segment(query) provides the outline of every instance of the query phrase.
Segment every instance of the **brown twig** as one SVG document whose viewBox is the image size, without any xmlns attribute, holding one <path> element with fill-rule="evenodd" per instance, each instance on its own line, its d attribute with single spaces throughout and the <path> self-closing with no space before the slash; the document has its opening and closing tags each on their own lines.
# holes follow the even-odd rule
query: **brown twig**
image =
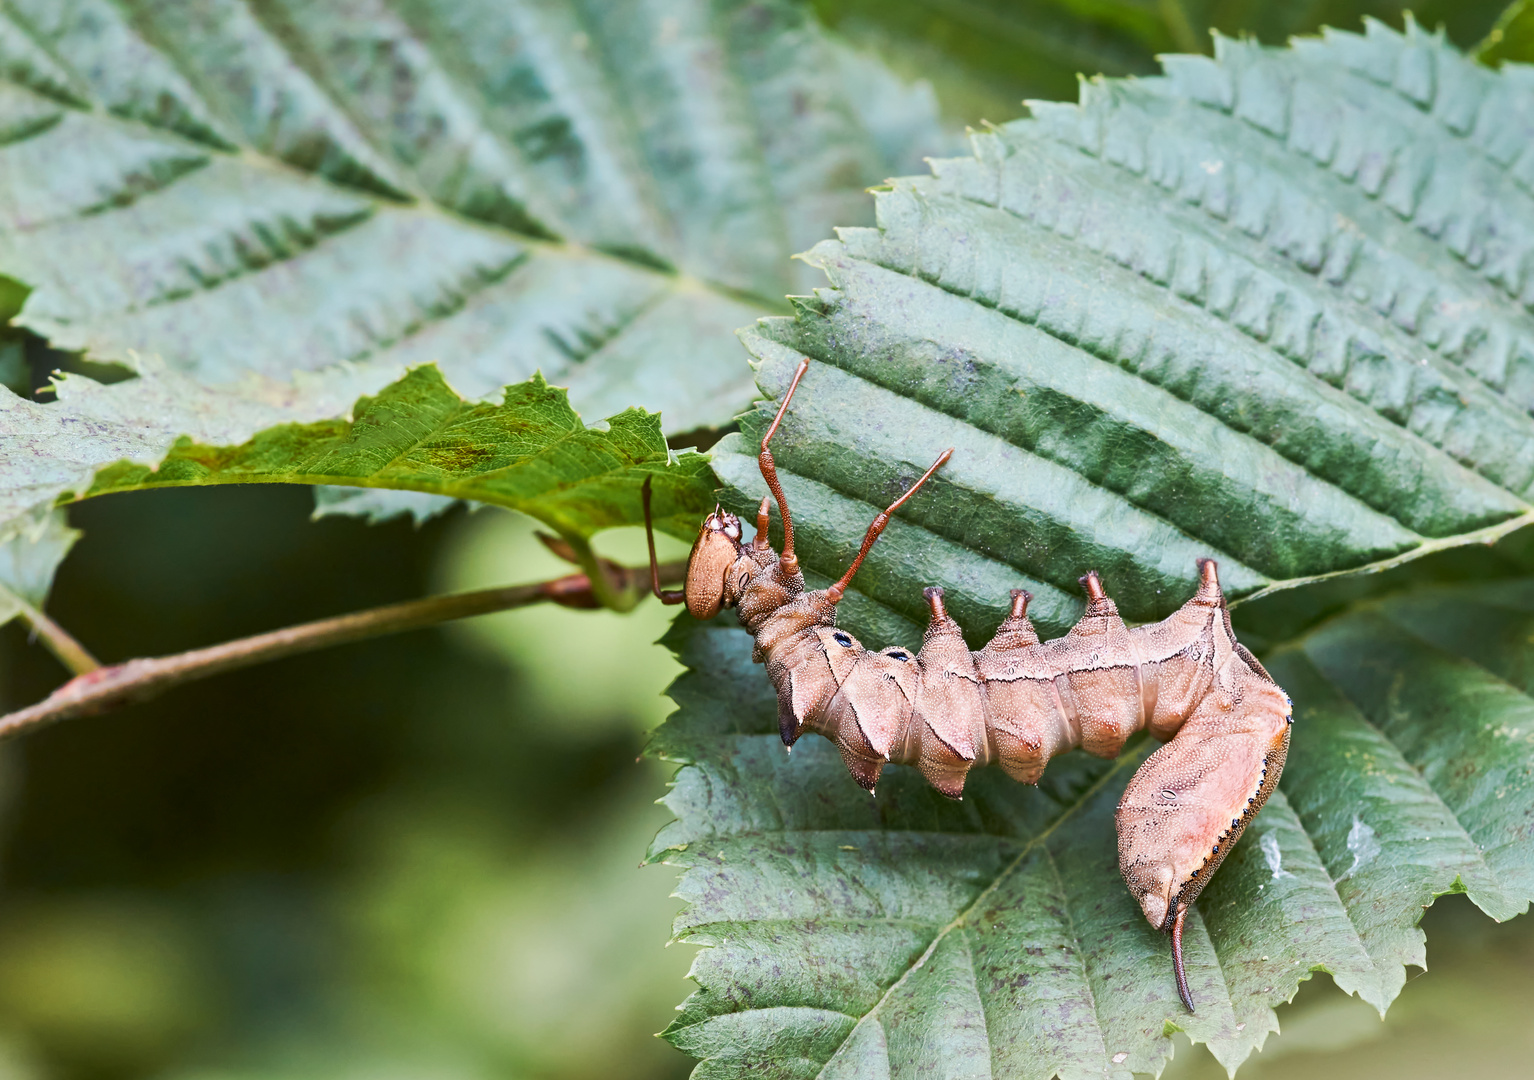
<svg viewBox="0 0 1534 1080">
<path fill-rule="evenodd" d="M 546 602 L 587 609 L 603 607 L 584 572 L 548 581 L 403 602 L 312 622 L 165 657 L 135 659 L 98 668 L 71 679 L 39 703 L 0 717 L 0 739 L 60 720 L 98 713 L 132 702 L 145 700 L 183 683 L 301 653 L 468 617 Z M 649 568 L 630 568 L 603 561 L 603 567 L 622 590 L 647 590 Z M 686 563 L 671 563 L 660 568 L 669 583 L 683 580 Z"/>
</svg>

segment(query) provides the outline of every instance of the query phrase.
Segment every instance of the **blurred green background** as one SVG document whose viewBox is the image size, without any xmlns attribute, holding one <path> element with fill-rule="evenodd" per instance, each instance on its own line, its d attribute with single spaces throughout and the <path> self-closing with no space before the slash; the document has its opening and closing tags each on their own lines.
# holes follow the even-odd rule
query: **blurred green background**
<svg viewBox="0 0 1534 1080">
<path fill-rule="evenodd" d="M 4 890 L 0 890 L 0 1077 L 654 1077 L 686 1075 L 689 1060 L 654 1037 L 687 991 L 688 947 L 667 948 L 672 872 L 636 865 L 666 812 L 654 805 L 669 770 L 640 756 L 646 730 L 667 712 L 661 693 L 677 666 L 654 644 L 669 614 L 653 604 L 630 617 L 555 609 L 522 611 L 317 654 L 198 684 L 120 713 L 60 726 L 6 748 L 2 778 Z M 166 652 L 363 606 L 481 584 L 545 578 L 565 571 L 510 513 L 457 511 L 421 527 L 329 518 L 310 524 L 311 496 L 305 488 L 253 488 L 166 492 L 81 505 L 73 518 L 86 532 L 59 581 L 50 609 L 107 658 Z M 43 695 L 62 674 L 22 633 L 8 629 L 1 652 L 7 708 Z M 632 559 L 643 537 L 607 535 L 605 550 Z"/>
<path fill-rule="evenodd" d="M 669 711 L 661 692 L 678 668 L 656 641 L 669 615 L 652 603 L 629 617 L 534 608 L 305 656 L 194 685 L 112 715 L 70 722 L 0 748 L 0 1080 L 221 1080 L 683 1077 L 693 1062 L 654 1037 L 686 993 L 691 947 L 667 945 L 673 871 L 637 865 L 656 827 L 669 767 L 640 757 L 645 733 Z M 511 514 L 459 509 L 421 526 L 311 518 L 308 490 L 252 487 L 159 492 L 83 503 L 71 516 L 87 535 L 64 565 L 49 610 L 105 660 L 170 652 L 367 606 L 449 590 L 539 580 L 565 571 Z M 1386 1021 L 1318 975 L 1280 1015 L 1285 1028 L 1241 1073 L 1254 1078 L 1517 1076 L 1534 1074 L 1534 919 L 1493 925 L 1460 897 L 1445 898 L 1426 915 L 1431 970 L 1410 981 Z M 1075 70 L 1146 71 L 1153 52 L 1177 47 L 1176 13 L 1194 5 L 984 0 L 819 0 L 821 14 L 853 37 L 883 49 L 908 74 L 932 77 L 953 119 L 1011 119 L 1024 95 L 1071 97 Z M 1224 5 L 1191 11 L 1203 25 L 1248 26 L 1270 41 L 1326 21 L 1351 26 L 1364 10 L 1399 24 L 1401 4 Z M 0 705 L 10 709 L 43 697 L 64 673 L 14 625 L 0 632 Z M 1496 5 L 1438 5 L 1421 11 L 1465 47 L 1479 41 L 1496 17 Z M 1223 1076 L 1210 1055 L 1183 1042 L 1168 1076 L 1183 1080 Z M 604 553 L 639 562 L 643 539 L 632 533 L 599 537 Z M 1076 26 L 1070 49 L 1051 27 Z"/>
</svg>

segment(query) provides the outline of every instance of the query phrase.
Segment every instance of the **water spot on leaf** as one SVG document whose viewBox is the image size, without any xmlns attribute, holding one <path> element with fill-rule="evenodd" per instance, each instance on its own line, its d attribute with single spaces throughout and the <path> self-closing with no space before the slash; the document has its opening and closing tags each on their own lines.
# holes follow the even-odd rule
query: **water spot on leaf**
<svg viewBox="0 0 1534 1080">
<path fill-rule="evenodd" d="M 1282 868 L 1281 851 L 1276 835 L 1270 832 L 1263 835 L 1260 842 L 1262 854 L 1272 874 L 1272 879 L 1276 880 L 1287 877 L 1291 878 L 1296 875 Z"/>
</svg>

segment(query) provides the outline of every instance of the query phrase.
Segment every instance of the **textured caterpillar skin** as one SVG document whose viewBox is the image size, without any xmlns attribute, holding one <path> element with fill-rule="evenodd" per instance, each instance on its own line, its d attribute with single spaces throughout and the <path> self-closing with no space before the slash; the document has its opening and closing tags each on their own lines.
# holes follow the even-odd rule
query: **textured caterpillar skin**
<svg viewBox="0 0 1534 1080">
<path fill-rule="evenodd" d="M 1099 757 L 1116 757 L 1132 734 L 1145 727 L 1164 744 L 1142 764 L 1125 791 L 1116 813 L 1121 874 L 1153 927 L 1181 932 L 1180 914 L 1192 903 L 1276 785 L 1289 750 L 1290 699 L 1234 636 L 1213 560 L 1201 561 L 1198 593 L 1162 622 L 1129 629 L 1093 573 L 1084 578 L 1090 601 L 1081 621 L 1062 639 L 1042 643 L 1026 615 L 1027 593 L 1014 593 L 1013 611 L 983 650 L 971 653 L 956 622 L 943 610 L 941 589 L 925 590 L 932 613 L 919 654 L 895 647 L 873 652 L 835 626 L 836 602 L 823 590 L 806 592 L 801 572 L 784 573 L 777 553 L 760 538 L 742 547 L 724 577 L 721 602 L 736 608 L 777 691 L 781 735 L 788 746 L 809 731 L 834 741 L 855 781 L 872 791 L 885 763 L 915 765 L 939 792 L 960 799 L 969 769 L 994 763 L 1020 782 L 1035 784 L 1052 756 L 1079 747 Z"/>
</svg>

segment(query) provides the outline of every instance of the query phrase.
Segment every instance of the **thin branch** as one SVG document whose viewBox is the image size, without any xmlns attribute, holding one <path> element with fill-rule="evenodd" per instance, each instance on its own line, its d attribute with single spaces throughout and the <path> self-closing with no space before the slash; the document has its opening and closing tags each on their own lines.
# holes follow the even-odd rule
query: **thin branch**
<svg viewBox="0 0 1534 1080">
<path fill-rule="evenodd" d="M 81 676 L 98 670 L 103 666 L 83 645 L 60 625 L 40 609 L 12 594 L 12 601 L 20 606 L 20 616 L 28 625 L 32 635 L 74 675 Z"/>
<path fill-rule="evenodd" d="M 581 572 L 549 581 L 404 602 L 304 624 L 165 657 L 135 659 L 89 671 L 70 680 L 39 703 L 0 717 L 0 739 L 53 722 L 106 711 L 128 703 L 146 700 L 180 684 L 298 654 L 453 620 L 546 602 L 587 610 L 604 607 L 589 578 Z M 629 592 L 648 588 L 649 568 L 630 568 L 603 561 L 608 581 Z M 661 566 L 663 579 L 671 583 L 684 579 L 686 563 L 672 563 Z"/>
</svg>

